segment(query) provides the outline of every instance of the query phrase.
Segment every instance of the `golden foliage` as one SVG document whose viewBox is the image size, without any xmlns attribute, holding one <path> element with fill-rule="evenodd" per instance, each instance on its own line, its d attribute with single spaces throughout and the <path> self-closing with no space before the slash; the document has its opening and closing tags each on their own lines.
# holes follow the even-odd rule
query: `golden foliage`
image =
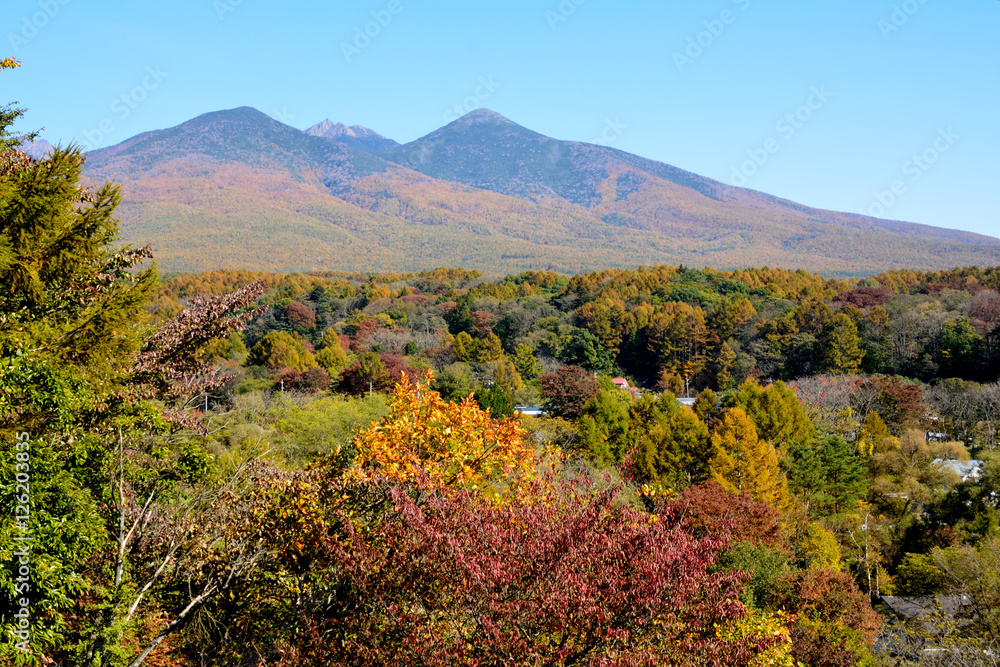
<svg viewBox="0 0 1000 667">
<path fill-rule="evenodd" d="M 774 642 L 773 645 L 749 663 L 749 667 L 802 667 L 802 663 L 797 662 L 791 654 L 792 644 L 788 624 L 795 619 L 782 612 L 770 613 L 750 610 L 745 617 L 734 624 L 719 627 L 717 631 L 720 637 L 748 641 L 760 640 Z"/>
<path fill-rule="evenodd" d="M 713 478 L 727 489 L 742 492 L 748 492 L 754 500 L 765 502 L 778 509 L 787 509 L 791 502 L 785 479 L 780 469 L 776 450 L 769 442 L 760 439 L 753 423 L 744 411 L 738 407 L 729 409 L 711 437 L 716 454 L 711 466 Z"/>
<path fill-rule="evenodd" d="M 515 483 L 536 476 L 538 459 L 534 451 L 524 443 L 526 432 L 520 422 L 514 419 L 495 420 L 469 397 L 459 403 L 448 403 L 436 392 L 429 388 L 433 378 L 429 371 L 420 379 L 412 381 L 406 375 L 396 389 L 389 413 L 381 422 L 358 434 L 354 443 L 358 453 L 355 463 L 360 470 L 373 470 L 404 482 L 426 474 L 435 485 L 452 486 L 484 491 L 503 477 L 510 477 Z"/>
</svg>

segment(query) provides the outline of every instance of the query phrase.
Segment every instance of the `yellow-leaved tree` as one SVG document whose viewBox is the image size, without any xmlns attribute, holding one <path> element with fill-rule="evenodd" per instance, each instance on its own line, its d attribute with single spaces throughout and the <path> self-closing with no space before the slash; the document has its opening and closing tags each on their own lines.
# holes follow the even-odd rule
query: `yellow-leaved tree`
<svg viewBox="0 0 1000 667">
<path fill-rule="evenodd" d="M 754 500 L 765 502 L 778 509 L 787 509 L 790 504 L 790 498 L 785 478 L 779 467 L 777 452 L 771 444 L 759 438 L 756 428 L 742 408 L 731 408 L 725 414 L 712 436 L 715 453 L 711 468 L 713 478 L 729 490 L 749 493 Z"/>
<path fill-rule="evenodd" d="M 458 487 L 473 490 L 484 490 L 501 480 L 507 488 L 537 475 L 538 455 L 525 442 L 526 432 L 517 419 L 496 420 L 469 398 L 457 403 L 449 403 L 429 387 L 434 376 L 427 371 L 421 379 L 403 378 L 396 388 L 389 412 L 384 418 L 356 436 L 354 444 L 356 450 L 355 467 L 361 471 L 372 470 L 404 482 L 425 475 L 437 486 Z"/>
<path fill-rule="evenodd" d="M 769 613 L 751 610 L 743 618 L 732 624 L 718 627 L 717 632 L 721 638 L 746 640 L 769 641 L 771 646 L 748 663 L 750 667 L 804 667 L 801 663 L 796 661 L 792 654 L 792 640 L 790 634 L 788 616 L 782 612 Z"/>
</svg>

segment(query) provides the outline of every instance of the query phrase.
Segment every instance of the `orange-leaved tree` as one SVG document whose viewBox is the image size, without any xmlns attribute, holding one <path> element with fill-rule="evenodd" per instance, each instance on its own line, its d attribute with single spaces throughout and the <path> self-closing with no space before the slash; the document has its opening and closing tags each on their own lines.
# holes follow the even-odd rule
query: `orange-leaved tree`
<svg viewBox="0 0 1000 667">
<path fill-rule="evenodd" d="M 526 432 L 517 419 L 495 420 L 469 397 L 459 403 L 449 403 L 429 387 L 434 377 L 427 371 L 421 379 L 412 380 L 406 375 L 396 387 L 389 413 L 381 420 L 356 436 L 354 443 L 357 454 L 354 465 L 358 471 L 374 471 L 403 482 L 424 476 L 436 485 L 482 491 L 503 477 L 509 487 L 513 480 L 535 477 L 539 459 L 534 450 L 525 443 Z"/>
</svg>

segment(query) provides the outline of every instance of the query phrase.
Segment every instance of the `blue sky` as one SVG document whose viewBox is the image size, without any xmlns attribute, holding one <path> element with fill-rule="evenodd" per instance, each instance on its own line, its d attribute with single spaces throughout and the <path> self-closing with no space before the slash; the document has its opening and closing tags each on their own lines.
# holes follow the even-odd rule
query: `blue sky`
<svg viewBox="0 0 1000 667">
<path fill-rule="evenodd" d="M 142 131 L 172 126 L 208 111 L 249 105 L 301 129 L 323 119 L 363 124 L 403 143 L 424 135 L 476 105 L 489 107 L 529 128 L 560 139 L 595 140 L 726 182 L 740 184 L 810 205 L 1000 235 L 1000 188 L 996 184 L 1000 151 L 1000 3 L 996 0 L 844 0 L 834 3 L 729 0 L 620 3 L 609 0 L 513 0 L 491 3 L 414 0 L 368 0 L 348 3 L 306 0 L 153 0 L 125 3 L 102 0 L 4 0 L 0 13 L 2 56 L 15 55 L 25 66 L 0 78 L 0 101 L 17 100 L 31 109 L 22 129 L 42 127 L 48 140 L 109 146 Z"/>
</svg>

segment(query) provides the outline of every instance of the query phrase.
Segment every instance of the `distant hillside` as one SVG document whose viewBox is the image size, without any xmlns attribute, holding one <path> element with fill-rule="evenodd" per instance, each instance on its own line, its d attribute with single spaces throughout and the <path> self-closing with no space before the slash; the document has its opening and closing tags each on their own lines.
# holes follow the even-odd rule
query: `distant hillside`
<svg viewBox="0 0 1000 667">
<path fill-rule="evenodd" d="M 243 268 L 281 271 L 311 269 L 388 270 L 464 265 L 496 273 L 545 268 L 566 272 L 667 263 L 728 268 L 763 264 L 819 271 L 829 275 L 862 275 L 895 268 L 939 269 L 960 265 L 1000 264 L 1000 240 L 954 231 L 813 209 L 753 191 L 731 187 L 676 168 L 605 147 L 548 139 L 487 110 L 478 110 L 421 139 L 401 146 L 367 128 L 322 122 L 303 133 L 248 107 L 209 113 L 172 128 L 140 134 L 117 145 L 88 153 L 87 174 L 92 180 L 111 179 L 122 182 L 126 199 L 120 208 L 124 241 L 153 244 L 159 265 L 168 271 Z"/>
</svg>

